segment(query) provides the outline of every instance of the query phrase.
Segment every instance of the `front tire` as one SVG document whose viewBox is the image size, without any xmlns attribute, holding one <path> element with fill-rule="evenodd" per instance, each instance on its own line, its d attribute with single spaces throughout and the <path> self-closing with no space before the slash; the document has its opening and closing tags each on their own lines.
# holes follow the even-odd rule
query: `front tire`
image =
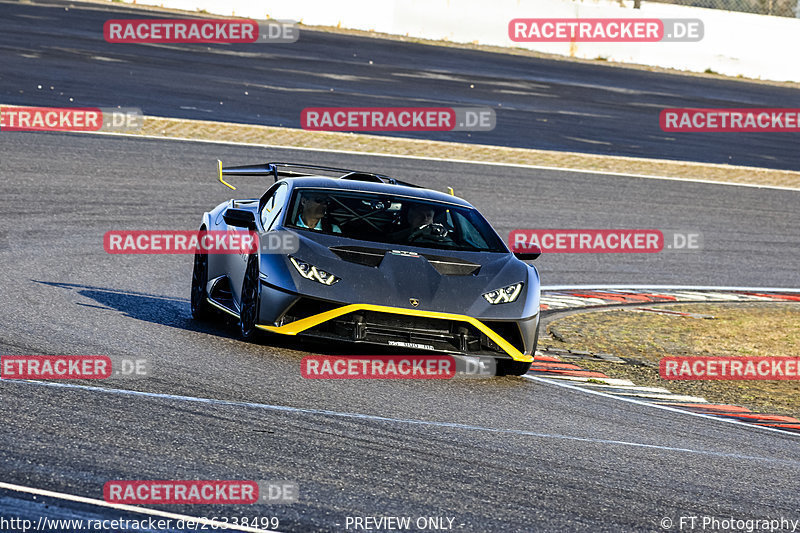
<svg viewBox="0 0 800 533">
<path fill-rule="evenodd" d="M 251 340 L 255 337 L 258 330 L 256 324 L 258 319 L 259 301 L 259 267 L 257 254 L 251 254 L 248 258 L 245 275 L 243 281 L 241 296 L 240 315 L 240 319 L 239 324 L 241 337 L 246 340 Z"/>
<path fill-rule="evenodd" d="M 505 358 L 503 359 L 496 359 L 496 376 L 504 376 L 509 375 L 520 376 L 526 374 L 530 369 L 532 365 L 532 362 L 523 362 Z M 537 349 L 539 333 L 539 323 L 537 322 L 531 353 L 535 354 Z"/>
<path fill-rule="evenodd" d="M 208 255 L 203 253 L 197 252 L 194 257 L 194 262 L 191 291 L 191 312 L 194 319 L 200 321 L 208 319 L 212 313 L 212 309 L 207 300 L 208 296 L 207 290 L 208 278 Z"/>
<path fill-rule="evenodd" d="M 520 376 L 525 374 L 531 369 L 532 362 L 525 362 L 508 359 L 496 359 L 496 376 Z"/>
</svg>

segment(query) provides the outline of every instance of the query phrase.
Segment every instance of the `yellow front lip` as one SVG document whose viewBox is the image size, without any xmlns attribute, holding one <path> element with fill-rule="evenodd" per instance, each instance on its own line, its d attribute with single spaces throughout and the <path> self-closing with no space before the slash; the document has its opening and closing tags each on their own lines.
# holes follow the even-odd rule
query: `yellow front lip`
<svg viewBox="0 0 800 533">
<path fill-rule="evenodd" d="M 362 310 L 439 319 L 457 320 L 469 323 L 474 326 L 504 350 L 513 360 L 527 362 L 533 361 L 533 357 L 522 353 L 480 320 L 468 316 L 448 313 L 391 307 L 371 304 L 351 304 L 318 314 L 281 326 L 256 325 L 257 328 L 270 332 L 287 335 L 295 335 L 322 323 L 352 312 Z"/>
</svg>

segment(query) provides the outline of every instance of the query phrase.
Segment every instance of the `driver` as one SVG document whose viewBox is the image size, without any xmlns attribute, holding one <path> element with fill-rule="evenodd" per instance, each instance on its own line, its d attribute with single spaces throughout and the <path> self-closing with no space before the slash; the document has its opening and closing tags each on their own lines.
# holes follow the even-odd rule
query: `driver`
<svg viewBox="0 0 800 533">
<path fill-rule="evenodd" d="M 418 204 L 411 207 L 408 212 L 407 219 L 411 228 L 418 229 L 433 223 L 434 215 L 434 210 L 432 207 Z"/>
<path fill-rule="evenodd" d="M 300 200 L 300 211 L 295 225 L 299 228 L 305 228 L 320 231 L 326 230 L 335 233 L 341 233 L 340 227 L 335 224 L 330 223 L 326 218 L 326 214 L 330 199 L 328 195 L 321 193 L 310 193 L 302 196 Z"/>
<path fill-rule="evenodd" d="M 396 242 L 410 242 L 427 231 L 430 235 L 433 226 L 439 226 L 434 223 L 435 211 L 432 206 L 421 204 L 413 204 L 408 210 L 406 217 L 407 227 L 391 234 L 391 239 Z"/>
</svg>

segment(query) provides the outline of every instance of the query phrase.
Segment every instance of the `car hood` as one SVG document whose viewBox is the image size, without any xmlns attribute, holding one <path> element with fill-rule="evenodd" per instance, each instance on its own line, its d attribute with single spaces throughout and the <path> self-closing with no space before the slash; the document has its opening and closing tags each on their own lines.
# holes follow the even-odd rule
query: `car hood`
<svg viewBox="0 0 800 533">
<path fill-rule="evenodd" d="M 307 236 L 307 232 L 296 232 L 299 238 L 299 248 L 292 256 L 333 274 L 341 280 L 329 286 L 302 277 L 284 255 L 279 257 L 285 264 L 287 289 L 304 295 L 345 304 L 364 303 L 394 307 L 460 314 L 481 318 L 500 320 L 533 316 L 539 309 L 539 277 L 536 269 L 517 259 L 510 253 L 467 252 L 377 243 L 321 234 Z M 526 284 L 516 302 L 492 305 L 482 297 L 484 293 L 519 282 Z"/>
</svg>

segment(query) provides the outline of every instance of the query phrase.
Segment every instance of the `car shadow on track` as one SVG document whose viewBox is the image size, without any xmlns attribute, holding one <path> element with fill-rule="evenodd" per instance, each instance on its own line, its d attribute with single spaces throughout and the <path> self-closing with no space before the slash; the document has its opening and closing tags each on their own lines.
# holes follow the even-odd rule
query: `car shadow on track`
<svg viewBox="0 0 800 533">
<path fill-rule="evenodd" d="M 188 298 L 178 298 L 146 293 L 72 283 L 31 280 L 36 283 L 53 287 L 70 290 L 99 304 L 95 305 L 84 303 L 75 303 L 80 306 L 119 311 L 130 318 L 181 329 L 225 336 L 230 338 L 234 337 L 233 332 L 226 329 L 221 321 L 217 324 L 210 322 L 205 323 L 196 321 L 191 318 Z"/>
<path fill-rule="evenodd" d="M 210 321 L 200 322 L 191 317 L 188 298 L 178 298 L 146 293 L 72 283 L 30 280 L 39 284 L 72 291 L 97 303 L 97 305 L 77 302 L 76 305 L 103 310 L 116 310 L 131 318 L 188 331 L 204 333 L 224 338 L 240 340 L 235 319 L 221 313 L 215 315 Z M 411 354 L 416 352 L 381 346 L 343 343 L 339 344 L 310 339 L 272 334 L 263 332 L 251 340 L 241 340 L 245 343 L 327 355 L 394 355 Z"/>
</svg>

